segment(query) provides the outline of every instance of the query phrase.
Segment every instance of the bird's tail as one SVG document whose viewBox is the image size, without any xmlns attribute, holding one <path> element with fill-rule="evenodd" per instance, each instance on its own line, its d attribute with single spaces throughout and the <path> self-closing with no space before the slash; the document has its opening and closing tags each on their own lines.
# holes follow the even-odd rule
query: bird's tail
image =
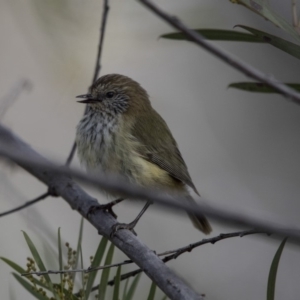
<svg viewBox="0 0 300 300">
<path fill-rule="evenodd" d="M 193 224 L 197 229 L 201 231 L 205 234 L 209 234 L 212 230 L 210 223 L 208 221 L 204 215 L 202 216 L 197 216 L 191 213 L 188 214 Z M 189 202 L 195 202 L 195 200 L 190 196 L 187 197 L 187 198 Z"/>
</svg>

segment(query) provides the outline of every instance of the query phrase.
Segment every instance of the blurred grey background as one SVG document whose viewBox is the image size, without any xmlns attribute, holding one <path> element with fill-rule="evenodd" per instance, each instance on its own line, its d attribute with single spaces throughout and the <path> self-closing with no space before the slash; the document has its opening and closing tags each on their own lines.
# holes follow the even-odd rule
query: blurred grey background
<svg viewBox="0 0 300 300">
<path fill-rule="evenodd" d="M 248 79 L 192 43 L 159 39 L 160 34 L 175 31 L 135 1 L 111 0 L 100 74 L 120 73 L 136 79 L 150 94 L 153 106 L 167 122 L 177 140 L 194 182 L 201 194 L 215 204 L 234 211 L 243 211 L 255 216 L 275 219 L 299 227 L 300 161 L 300 107 L 285 100 L 282 96 L 253 94 L 226 88 L 229 83 Z M 59 0 L 0 0 L 0 100 L 21 78 L 29 79 L 33 85 L 32 91 L 24 91 L 16 103 L 11 106 L 2 121 L 43 155 L 63 163 L 73 143 L 76 125 L 83 113 L 84 107 L 76 102 L 75 96 L 86 92 L 93 75 L 103 1 Z M 207 299 L 264 299 L 270 265 L 279 243 L 266 237 L 253 236 L 226 240 L 213 245 L 204 245 L 168 264 L 198 291 L 206 294 Z M 0 219 L 0 254 L 24 266 L 29 255 L 21 230 L 25 230 L 37 245 L 51 270 L 56 268 L 56 230 L 61 227 L 63 239 L 76 246 L 80 216 L 59 198 L 51 198 L 23 211 Z M 280 29 L 244 8 L 226 1 L 199 0 L 155 1 L 171 13 L 178 16 L 192 28 L 214 28 L 231 29 L 238 24 L 248 25 L 287 38 Z M 178 216 L 152 206 L 136 228 L 139 237 L 151 248 L 158 252 L 180 247 L 205 237 L 191 225 L 186 215 Z M 300 61 L 268 45 L 260 44 L 217 42 L 220 46 L 268 74 L 286 82 L 300 82 Z M 19 169 L 10 168 L 0 163 L 0 212 L 17 206 L 45 191 L 45 186 Z M 297 299 L 300 293 L 299 276 L 300 271 L 299 248 L 287 245 L 283 253 L 278 272 L 276 299 Z M 31 299 L 30 295 L 10 276 L 11 269 L 0 261 L 1 299 Z M 83 244 L 86 267 L 100 240 L 94 227 L 85 222 Z M 131 221 L 143 205 L 125 202 L 116 209 L 120 221 Z M 274 0 L 269 4 L 291 22 L 291 2 L 284 0 Z M 151 282 L 144 276 L 135 298 L 143 300 Z M 240 229 L 212 222 L 215 235 Z M 116 251 L 114 262 L 126 259 L 122 253 Z M 103 196 L 91 191 L 102 202 L 106 201 Z M 72 165 L 79 165 L 76 157 Z"/>
</svg>

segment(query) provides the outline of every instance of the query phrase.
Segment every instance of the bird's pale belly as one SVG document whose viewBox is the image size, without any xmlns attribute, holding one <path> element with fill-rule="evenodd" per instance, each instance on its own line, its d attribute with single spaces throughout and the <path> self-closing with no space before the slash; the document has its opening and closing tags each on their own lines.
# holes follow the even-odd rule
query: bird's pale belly
<svg viewBox="0 0 300 300">
<path fill-rule="evenodd" d="M 168 174 L 165 170 L 141 157 L 136 151 L 137 146 L 136 141 L 130 137 L 121 135 L 116 135 L 116 131 L 102 130 L 96 130 L 96 127 L 91 126 L 88 130 L 83 130 L 78 126 L 76 139 L 78 150 L 78 155 L 81 162 L 89 172 L 95 174 L 100 171 L 111 174 L 117 174 L 125 177 L 130 181 L 144 186 L 148 186 L 167 188 L 167 187 L 171 188 L 178 187 L 178 182 Z"/>
</svg>

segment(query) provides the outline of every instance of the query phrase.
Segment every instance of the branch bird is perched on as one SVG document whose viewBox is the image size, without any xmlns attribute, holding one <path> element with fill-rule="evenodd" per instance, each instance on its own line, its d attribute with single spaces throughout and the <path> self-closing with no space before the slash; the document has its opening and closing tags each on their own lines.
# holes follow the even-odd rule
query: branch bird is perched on
<svg viewBox="0 0 300 300">
<path fill-rule="evenodd" d="M 145 187 L 157 188 L 162 189 L 170 193 L 179 193 L 188 201 L 194 201 L 188 191 L 188 186 L 198 194 L 188 172 L 187 167 L 178 149 L 177 144 L 164 120 L 152 107 L 147 92 L 135 81 L 126 76 L 115 74 L 110 74 L 101 77 L 94 83 L 89 94 L 78 96 L 85 99 L 79 102 L 88 104 L 88 110 L 77 127 L 76 141 L 78 149 L 78 156 L 89 172 L 97 173 L 98 169 L 103 172 L 119 174 L 124 176 L 130 181 Z M 189 215 L 195 227 L 206 234 L 211 233 L 211 226 L 204 216 L 199 217 Z M 141 216 L 151 203 L 149 201 L 137 218 L 129 224 L 118 224 L 114 231 L 124 228 L 132 230 Z M 107 208 L 107 204 L 101 207 Z"/>
</svg>

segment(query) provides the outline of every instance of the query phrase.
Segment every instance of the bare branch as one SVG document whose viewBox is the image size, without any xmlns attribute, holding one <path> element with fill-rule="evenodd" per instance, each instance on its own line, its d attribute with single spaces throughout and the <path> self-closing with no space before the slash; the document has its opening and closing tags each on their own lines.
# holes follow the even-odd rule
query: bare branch
<svg viewBox="0 0 300 300">
<path fill-rule="evenodd" d="M 50 196 L 50 193 L 48 192 L 45 193 L 32 200 L 26 202 L 22 205 L 14 208 L 10 210 L 0 213 L 0 217 L 2 217 L 13 213 L 17 211 L 21 210 L 30 206 Z"/>
<path fill-rule="evenodd" d="M 99 41 L 97 54 L 96 59 L 94 72 L 92 81 L 92 85 L 95 82 L 99 75 L 99 73 L 101 69 L 101 58 L 103 45 L 104 41 L 105 31 L 109 9 L 108 0 L 103 0 L 103 9 L 101 23 Z M 74 141 L 73 145 L 66 162 L 66 166 L 69 166 L 75 154 L 76 148 L 76 142 Z M 86 105 L 84 115 L 87 111 L 87 106 Z"/>
<path fill-rule="evenodd" d="M 300 105 L 300 94 L 286 85 L 280 82 L 274 78 L 268 76 L 252 66 L 244 62 L 227 52 L 213 44 L 207 41 L 206 41 L 204 37 L 193 30 L 190 29 L 177 18 L 165 12 L 152 2 L 148 0 L 138 0 L 154 13 L 169 24 L 183 33 L 192 41 L 212 54 L 216 56 L 229 65 L 234 68 L 243 73 L 247 76 L 254 79 L 264 83 L 271 87 L 286 97 L 286 99 Z"/>
<path fill-rule="evenodd" d="M 182 254 L 186 252 L 191 252 L 195 248 L 208 243 L 213 244 L 219 241 L 230 238 L 235 237 L 243 237 L 248 235 L 265 233 L 264 232 L 253 230 L 249 230 L 245 231 L 241 231 L 232 233 L 222 234 L 212 238 L 202 240 L 174 250 L 169 250 L 155 255 L 160 256 L 164 256 L 168 255 L 167 257 L 163 258 L 163 262 L 167 262 L 171 260 L 175 259 Z M 34 275 L 42 276 L 40 275 L 52 274 L 75 273 L 77 272 L 88 273 L 105 269 L 135 263 L 131 260 L 125 260 L 125 261 L 113 264 L 106 265 L 97 267 L 90 267 L 86 269 L 56 270 L 38 271 L 20 274 L 23 276 Z M 124 277 L 123 280 L 129 277 Z"/>
<path fill-rule="evenodd" d="M 195 248 L 201 246 L 205 244 L 214 244 L 219 241 L 230 238 L 235 237 L 241 237 L 249 235 L 256 234 L 265 233 L 265 232 L 253 230 L 247 230 L 245 231 L 241 231 L 232 233 L 222 234 L 218 235 L 218 236 L 206 239 L 203 239 L 203 240 L 177 249 L 164 252 L 163 252 L 157 255 L 159 256 L 163 256 L 168 255 L 161 260 L 165 263 L 166 263 L 171 260 L 175 259 L 183 253 L 192 251 Z M 121 275 L 120 279 L 121 281 L 131 277 L 135 276 L 141 272 L 143 271 L 141 269 L 137 269 Z M 108 285 L 114 285 L 114 279 L 111 279 L 113 280 L 108 281 Z M 98 287 L 94 286 L 92 290 L 96 290 Z"/>
<path fill-rule="evenodd" d="M 40 276 L 48 274 L 56 274 L 75 273 L 88 273 L 97 271 L 105 269 L 119 266 L 128 264 L 135 263 L 131 260 L 127 260 L 119 263 L 106 265 L 97 267 L 98 268 L 92 268 L 90 267 L 86 269 L 75 269 L 55 270 L 37 271 L 25 273 L 20 274 L 22 275 L 20 276 L 24 276 L 35 275 Z"/>
<path fill-rule="evenodd" d="M 266 234 L 266 232 L 264 232 L 256 230 L 246 230 L 248 231 L 243 231 L 231 233 L 221 234 L 218 236 L 206 239 L 204 239 L 201 241 L 173 250 L 162 253 L 160 254 L 164 256 L 167 255 L 162 261 L 167 262 L 173 259 L 175 259 L 179 256 L 186 252 L 190 252 L 194 249 L 205 244 L 214 244 L 219 241 L 230 238 L 235 237 L 243 237 L 248 235 L 257 234 Z"/>
<path fill-rule="evenodd" d="M 93 214 L 88 214 L 92 207 L 99 203 L 83 190 L 67 175 L 71 175 L 75 177 L 76 172 L 71 171 L 68 167 L 57 167 L 36 152 L 24 142 L 14 135 L 4 127 L 0 125 L 0 150 L 1 154 L 12 159 L 23 168 L 50 187 L 54 191 L 68 202 L 73 209 L 75 209 L 93 225 L 98 231 L 98 233 L 106 237 L 117 247 L 139 266 L 157 285 L 169 298 L 176 300 L 204 299 L 194 291 L 167 267 L 157 255 L 144 244 L 141 240 L 128 230 L 124 230 L 118 231 L 112 238 L 110 235 L 112 228 L 117 222 L 110 214 L 102 210 L 98 210 Z M 81 176 L 85 177 L 82 172 L 78 172 Z M 107 180 L 103 178 L 103 182 Z"/>
<path fill-rule="evenodd" d="M 101 59 L 102 51 L 104 40 L 107 18 L 109 10 L 108 0 L 103 0 L 103 8 L 101 24 L 99 40 L 98 49 L 95 66 L 94 73 L 92 81 L 92 84 L 96 81 L 99 75 L 99 73 L 101 69 Z"/>
<path fill-rule="evenodd" d="M 70 152 L 65 164 L 67 166 L 69 166 L 70 165 L 75 154 L 76 148 L 77 148 L 76 143 L 75 141 L 74 141 Z"/>
<path fill-rule="evenodd" d="M 272 234 L 273 238 L 289 237 L 289 241 L 298 245 L 300 244 L 300 228 L 292 228 L 285 225 L 278 226 L 278 220 L 270 221 L 266 221 L 267 217 L 261 218 L 253 217 L 245 213 L 222 209 L 215 206 L 197 203 L 190 203 L 185 201 L 179 196 L 172 196 L 157 190 L 148 189 L 128 182 L 124 177 L 108 175 L 99 172 L 96 177 L 84 173 L 76 170 L 71 170 L 66 167 L 61 167 L 47 160 L 32 149 L 25 143 L 3 126 L 0 125 L 0 155 L 11 159 L 34 176 L 55 190 L 57 194 L 63 197 L 75 209 L 80 210 L 78 211 L 93 224 L 94 216 L 88 217 L 88 211 L 87 206 L 95 206 L 98 202 L 94 201 L 90 202 L 83 202 L 72 197 L 66 183 L 72 186 L 76 184 L 68 177 L 71 176 L 89 185 L 108 192 L 123 195 L 126 199 L 142 201 L 141 199 L 152 201 L 170 209 L 192 213 L 198 216 L 206 215 L 217 220 L 231 225 L 246 226 Z M 201 197 L 204 201 L 207 199 Z M 77 184 L 77 188 L 81 190 Z M 283 223 L 288 225 L 288 222 Z"/>
</svg>

